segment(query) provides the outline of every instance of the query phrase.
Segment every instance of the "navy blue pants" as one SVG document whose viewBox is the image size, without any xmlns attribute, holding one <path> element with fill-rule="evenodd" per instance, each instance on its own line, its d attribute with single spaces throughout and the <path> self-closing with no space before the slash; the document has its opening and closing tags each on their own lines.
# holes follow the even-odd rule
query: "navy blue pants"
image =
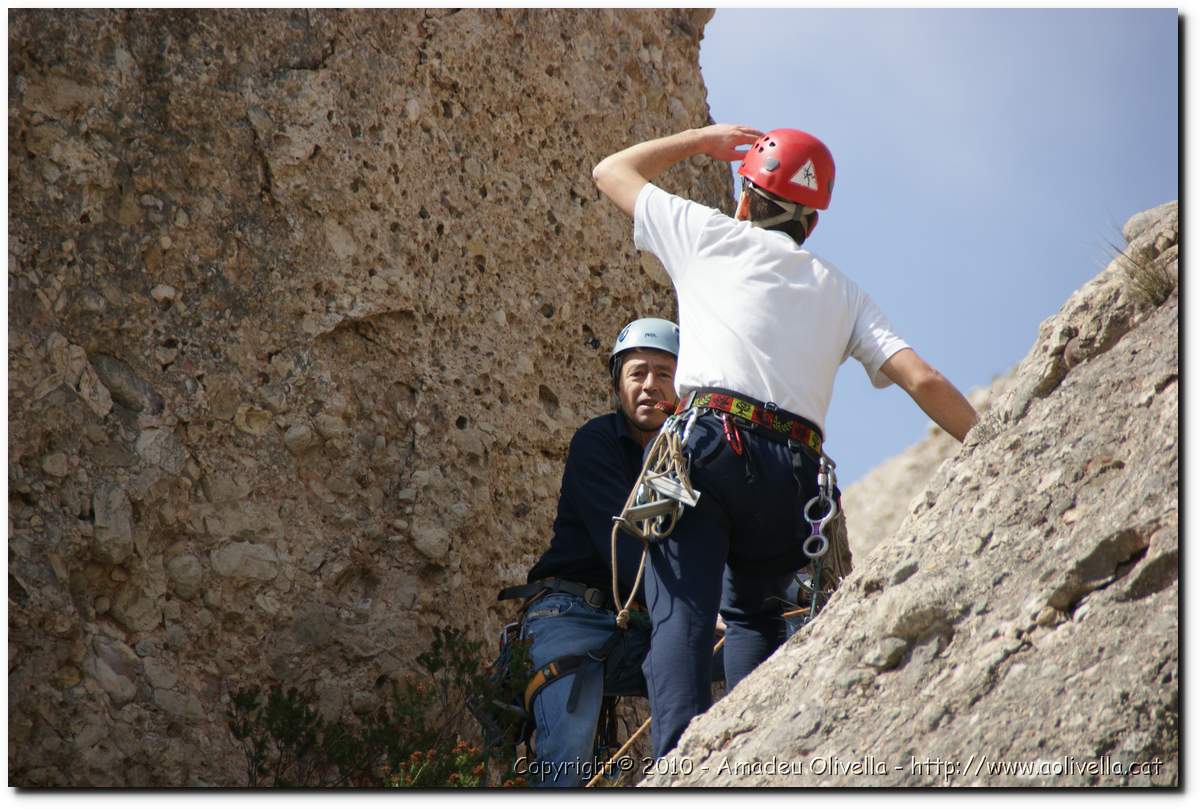
<svg viewBox="0 0 1200 809">
<path fill-rule="evenodd" d="M 803 454 L 802 488 L 793 474 L 792 452 L 786 444 L 765 438 L 755 431 L 741 430 L 743 454 L 736 454 L 725 437 L 719 416 L 708 412 L 696 419 L 685 448 L 691 456 L 691 482 L 702 494 L 696 507 L 686 509 L 669 539 L 651 546 L 645 589 L 652 623 L 651 646 L 643 666 L 649 692 L 653 754 L 660 758 L 675 746 L 691 718 L 711 707 L 711 671 L 717 610 L 727 624 L 724 663 L 727 686 L 731 689 L 779 647 L 787 636 L 783 602 L 794 574 L 807 560 L 802 556 L 796 561 L 795 548 L 810 531 L 802 515 L 803 505 L 817 493 L 817 461 Z M 778 559 L 791 553 L 792 561 L 781 569 Z"/>
</svg>

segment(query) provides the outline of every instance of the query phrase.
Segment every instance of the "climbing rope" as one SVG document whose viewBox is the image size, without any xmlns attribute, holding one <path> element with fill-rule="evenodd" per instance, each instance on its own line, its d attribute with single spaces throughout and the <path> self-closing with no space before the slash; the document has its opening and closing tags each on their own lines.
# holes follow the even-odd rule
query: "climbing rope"
<svg viewBox="0 0 1200 809">
<path fill-rule="evenodd" d="M 700 495 L 691 486 L 688 473 L 689 462 L 683 448 L 697 411 L 693 410 L 685 422 L 674 415 L 667 419 L 646 454 L 643 466 L 619 516 L 615 517 L 611 535 L 612 589 L 614 604 L 621 605 L 616 620 L 619 628 L 624 629 L 629 625 L 631 607 L 644 575 L 649 544 L 667 538 L 673 531 L 687 501 L 694 504 Z M 627 599 L 622 601 L 619 592 L 617 554 L 617 538 L 621 529 L 642 541 L 643 548 L 633 588 Z"/>
</svg>

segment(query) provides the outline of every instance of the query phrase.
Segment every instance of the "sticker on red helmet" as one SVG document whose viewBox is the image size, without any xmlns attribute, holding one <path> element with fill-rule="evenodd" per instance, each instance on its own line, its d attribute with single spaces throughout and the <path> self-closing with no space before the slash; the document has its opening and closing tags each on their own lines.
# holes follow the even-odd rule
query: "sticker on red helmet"
<svg viewBox="0 0 1200 809">
<path fill-rule="evenodd" d="M 790 179 L 791 183 L 810 189 L 814 191 L 818 190 L 816 174 L 813 162 L 810 158 Z"/>
</svg>

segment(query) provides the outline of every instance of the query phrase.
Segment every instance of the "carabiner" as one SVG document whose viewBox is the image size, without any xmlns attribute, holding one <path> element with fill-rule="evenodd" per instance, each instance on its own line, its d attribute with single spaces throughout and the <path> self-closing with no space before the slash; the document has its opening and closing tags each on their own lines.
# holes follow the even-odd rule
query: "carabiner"
<svg viewBox="0 0 1200 809">
<path fill-rule="evenodd" d="M 838 509 L 836 500 L 822 492 L 808 501 L 805 506 L 803 513 L 805 520 L 812 524 L 819 524 L 822 531 L 825 526 L 836 516 Z M 814 517 L 811 513 L 812 507 L 823 503 L 828 504 L 828 512 L 822 516 L 818 517 Z"/>
<path fill-rule="evenodd" d="M 723 425 L 723 431 L 726 438 L 736 455 L 741 456 L 744 449 L 741 436 L 731 417 L 726 413 L 722 413 L 721 418 Z"/>
<path fill-rule="evenodd" d="M 681 441 L 685 446 L 693 426 L 700 412 L 698 408 L 693 408 L 687 418 L 681 436 Z"/>
</svg>

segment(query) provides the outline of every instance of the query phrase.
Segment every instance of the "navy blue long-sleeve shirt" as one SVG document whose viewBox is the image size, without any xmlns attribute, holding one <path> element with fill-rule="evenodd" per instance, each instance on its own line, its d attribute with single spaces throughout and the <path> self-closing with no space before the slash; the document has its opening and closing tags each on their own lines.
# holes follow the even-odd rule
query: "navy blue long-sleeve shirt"
<svg viewBox="0 0 1200 809">
<path fill-rule="evenodd" d="M 619 515 L 642 467 L 643 449 L 631 435 L 624 416 L 617 411 L 589 420 L 576 432 L 571 441 L 564 469 L 551 545 L 529 572 L 528 582 L 554 576 L 611 591 L 611 534 L 614 516 Z M 640 541 L 622 532 L 618 537 L 618 577 L 621 599 L 627 599 L 635 580 L 642 549 Z M 637 601 L 645 603 L 643 589 L 639 587 Z"/>
</svg>

